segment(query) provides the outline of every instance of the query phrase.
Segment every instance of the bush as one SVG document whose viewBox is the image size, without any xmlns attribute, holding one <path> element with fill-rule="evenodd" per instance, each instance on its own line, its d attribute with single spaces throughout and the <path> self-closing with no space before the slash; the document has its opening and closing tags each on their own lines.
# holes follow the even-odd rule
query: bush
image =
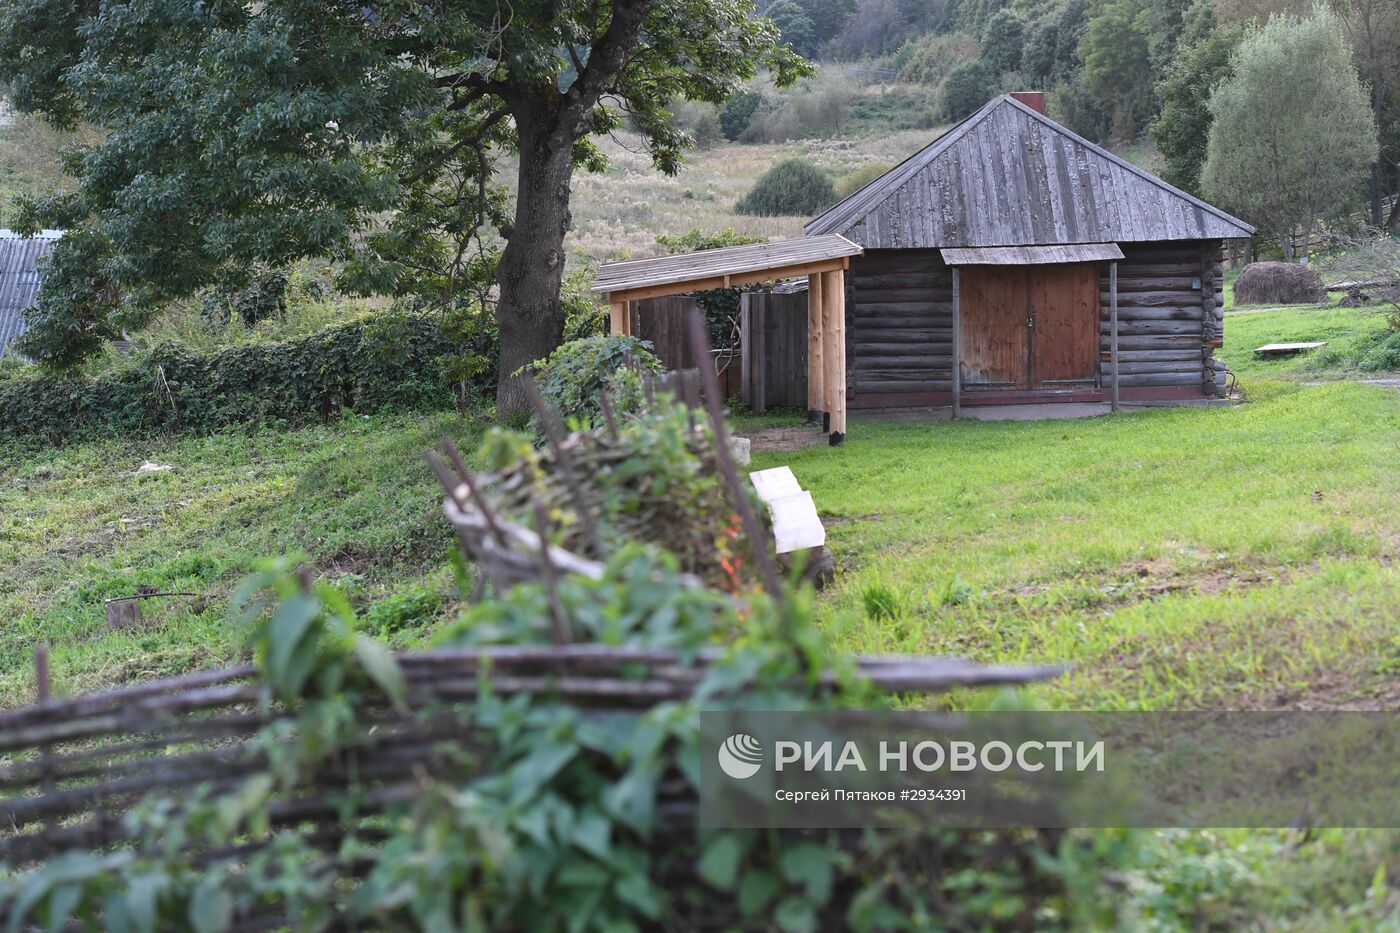
<svg viewBox="0 0 1400 933">
<path fill-rule="evenodd" d="M 760 177 L 755 185 L 736 205 L 736 211 L 743 214 L 767 216 L 780 215 L 814 215 L 824 210 L 836 201 L 836 193 L 831 181 L 821 170 L 801 159 L 789 159 L 772 167 Z"/>
<path fill-rule="evenodd" d="M 546 359 L 534 363 L 531 370 L 539 383 L 542 395 L 567 422 L 592 426 L 601 415 L 599 393 L 606 388 L 614 411 L 621 413 L 637 409 L 642 401 L 641 372 L 662 372 L 662 367 L 649 342 L 632 337 L 609 335 L 576 340 L 563 344 Z"/>
<path fill-rule="evenodd" d="M 944 118 L 950 121 L 960 121 L 978 110 L 996 94 L 997 88 L 995 76 L 987 65 L 980 60 L 960 64 L 949 73 L 941 88 L 941 106 Z"/>
<path fill-rule="evenodd" d="M 758 91 L 743 91 L 729 98 L 718 109 L 717 114 L 720 127 L 725 138 L 730 141 L 737 141 L 747 128 L 753 115 L 763 101 L 763 97 Z"/>
<path fill-rule="evenodd" d="M 387 408 L 451 407 L 456 387 L 452 367 L 461 350 L 435 319 L 420 315 L 380 314 L 291 341 L 248 344 L 199 355 L 168 344 L 135 358 L 130 365 L 91 379 L 51 376 L 25 376 L 0 382 L 0 436 L 60 443 L 88 434 L 180 431 L 211 432 L 231 427 L 271 424 L 300 425 L 336 417 L 345 409 L 365 413 Z"/>
</svg>

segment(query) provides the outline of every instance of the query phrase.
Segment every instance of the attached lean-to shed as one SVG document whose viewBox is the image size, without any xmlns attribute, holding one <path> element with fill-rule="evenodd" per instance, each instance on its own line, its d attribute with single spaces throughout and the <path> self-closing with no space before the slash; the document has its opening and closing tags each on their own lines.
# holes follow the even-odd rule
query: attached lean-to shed
<svg viewBox="0 0 1400 933">
<path fill-rule="evenodd" d="M 847 278 L 848 406 L 860 409 L 1062 401 L 1198 400 L 1221 394 L 1226 372 L 1212 352 L 1222 344 L 1222 241 L 1251 236 L 1253 227 L 1096 146 L 1044 116 L 1042 93 L 999 96 L 920 152 L 807 224 L 807 236 L 841 235 L 864 248 L 864 255 L 851 257 Z"/>
<path fill-rule="evenodd" d="M 24 238 L 8 230 L 0 230 L 0 358 L 6 357 L 10 343 L 28 330 L 22 313 L 35 304 L 41 280 L 40 260 L 48 256 L 53 243 L 62 234 L 57 231 L 44 231 L 36 237 Z"/>
</svg>

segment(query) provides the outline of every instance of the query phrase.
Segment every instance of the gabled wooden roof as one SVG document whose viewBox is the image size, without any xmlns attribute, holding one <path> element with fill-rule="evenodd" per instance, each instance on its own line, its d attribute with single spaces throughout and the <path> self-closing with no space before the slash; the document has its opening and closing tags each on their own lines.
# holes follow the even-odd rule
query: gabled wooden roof
<svg viewBox="0 0 1400 933">
<path fill-rule="evenodd" d="M 598 269 L 592 291 L 612 293 L 615 300 L 632 300 L 683 291 L 696 291 L 791 277 L 843 266 L 848 257 L 861 254 L 863 249 L 840 235 L 806 237 L 776 242 L 702 250 L 696 252 L 605 264 Z"/>
<path fill-rule="evenodd" d="M 809 236 L 840 234 L 867 248 L 945 248 L 1234 238 L 1250 236 L 1255 228 L 1102 149 L 1008 95 L 998 97 L 923 150 L 830 209 L 805 227 Z"/>
</svg>

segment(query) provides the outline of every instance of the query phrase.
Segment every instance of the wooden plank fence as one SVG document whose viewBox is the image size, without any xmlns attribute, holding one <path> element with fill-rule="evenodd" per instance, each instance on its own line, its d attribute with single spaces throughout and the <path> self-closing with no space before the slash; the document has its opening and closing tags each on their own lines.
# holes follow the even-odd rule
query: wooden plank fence
<svg viewBox="0 0 1400 933">
<path fill-rule="evenodd" d="M 757 292 L 745 293 L 741 299 L 742 399 L 755 412 L 761 413 L 770 407 L 807 408 L 808 303 L 806 290 L 790 293 Z"/>
<path fill-rule="evenodd" d="M 633 324 L 632 332 L 640 339 L 651 342 L 658 358 L 668 372 L 695 370 L 699 367 L 699 360 L 687 331 L 686 320 L 691 308 L 698 308 L 698 301 L 692 296 L 679 295 L 641 300 L 632 304 Z M 740 363 L 738 350 L 728 351 L 722 348 L 715 355 L 721 388 L 725 399 L 740 392 Z"/>
</svg>

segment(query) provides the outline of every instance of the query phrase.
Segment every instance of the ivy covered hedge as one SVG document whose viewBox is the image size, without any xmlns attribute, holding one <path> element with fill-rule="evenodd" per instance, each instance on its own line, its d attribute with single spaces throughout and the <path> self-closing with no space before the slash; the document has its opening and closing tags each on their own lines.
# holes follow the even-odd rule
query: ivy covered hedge
<svg viewBox="0 0 1400 933">
<path fill-rule="evenodd" d="M 138 355 L 124 368 L 92 378 L 23 375 L 0 381 L 0 437 L 33 439 L 57 443 L 92 434 L 174 431 L 213 432 L 233 426 L 300 425 L 336 417 L 343 409 L 364 413 L 391 408 L 447 408 L 467 388 L 461 362 L 466 349 L 431 316 L 410 314 L 383 314 L 329 328 L 297 340 L 242 345 L 202 355 L 169 345 Z M 494 367 L 482 366 L 475 378 L 491 380 Z"/>
</svg>

